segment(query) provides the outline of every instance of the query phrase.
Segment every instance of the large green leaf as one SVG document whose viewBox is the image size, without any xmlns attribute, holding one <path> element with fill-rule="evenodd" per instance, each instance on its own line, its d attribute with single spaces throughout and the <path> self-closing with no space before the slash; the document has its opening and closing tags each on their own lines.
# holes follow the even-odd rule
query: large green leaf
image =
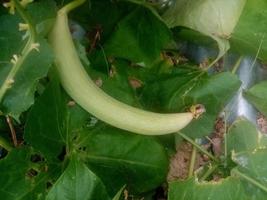
<svg viewBox="0 0 267 200">
<path fill-rule="evenodd" d="M 34 102 L 34 94 L 36 90 L 36 86 L 39 79 L 45 77 L 51 64 L 53 60 L 53 56 L 52 51 L 46 41 L 42 39 L 38 41 L 40 45 L 40 49 L 39 52 L 33 50 L 26 59 L 14 77 L 14 83 L 11 88 L 8 89 L 5 95 L 1 105 L 1 110 L 5 113 L 15 117 L 18 117 L 22 112 L 27 110 Z M 7 65 L 3 68 L 10 68 L 5 70 L 7 75 L 8 75 L 12 67 L 13 66 Z M 0 82 L 3 83 L 7 76 L 4 77 L 1 78 Z"/>
<path fill-rule="evenodd" d="M 85 164 L 80 161 L 75 157 L 73 157 L 68 166 L 61 176 L 53 186 L 47 195 L 46 200 L 91 200 L 95 199 L 100 200 L 110 200 L 106 192 L 105 187 L 101 181 L 94 173 L 89 170 Z"/>
<path fill-rule="evenodd" d="M 25 126 L 25 132 L 24 137 L 28 144 L 32 146 L 41 152 L 49 158 L 54 158 L 58 156 L 61 152 L 65 144 L 68 140 L 66 130 L 66 124 L 67 120 L 66 115 L 67 115 L 66 106 L 66 102 L 61 93 L 61 89 L 57 81 L 53 81 L 46 89 L 44 93 L 40 96 L 29 113 L 27 122 Z"/>
<path fill-rule="evenodd" d="M 36 27 L 38 34 L 43 36 L 47 35 L 52 27 L 53 24 L 56 16 L 57 8 L 55 3 L 54 0 L 47 0 L 45 1 L 37 1 L 28 5 L 27 7 L 27 11 L 28 11 L 31 17 L 33 22 L 36 26 Z"/>
<path fill-rule="evenodd" d="M 117 60 L 119 61 L 114 61 L 114 62 L 111 69 L 114 74 L 111 76 L 106 72 L 101 72 L 97 71 L 92 68 L 90 68 L 88 73 L 93 80 L 95 80 L 95 82 L 99 81 L 101 89 L 114 98 L 122 102 L 139 107 L 140 105 L 134 90 L 132 86 L 130 85 L 129 80 L 133 73 L 131 73 L 133 67 L 128 66 L 130 64 L 123 61 Z M 99 69 L 99 65 L 95 65 L 98 67 Z"/>
<path fill-rule="evenodd" d="M 235 152 L 251 151 L 255 150 L 259 145 L 259 142 L 260 134 L 257 129 L 256 129 L 254 124 L 245 119 L 239 119 L 231 125 L 226 138 L 226 145 L 228 153 L 229 156 L 233 150 Z"/>
<path fill-rule="evenodd" d="M 217 182 L 206 182 L 200 183 L 192 178 L 186 181 L 178 181 L 170 183 L 169 187 L 168 200 L 205 200 L 209 199 L 216 200 L 251 200 L 245 194 L 242 184 L 239 179 L 231 177 L 229 178 L 223 179 Z"/>
<path fill-rule="evenodd" d="M 210 37 L 214 39 L 218 43 L 219 51 L 218 57 L 221 57 L 229 48 L 229 43 L 227 39 L 231 34 L 236 25 L 241 14 L 246 0 L 240 0 L 236 1 L 228 0 L 220 1 L 222 0 L 206 0 L 202 1 L 186 0 L 176 0 L 172 6 L 163 14 L 163 20 L 167 23 L 169 27 L 182 26 L 192 29 Z"/>
<path fill-rule="evenodd" d="M 19 32 L 19 23 L 25 23 L 19 16 L 17 12 L 16 15 L 1 15 L 0 42 L 1 47 L 4 47 L 1 52 L 0 60 L 1 66 L 0 70 L 1 100 L 0 107 L 1 111 L 18 119 L 21 113 L 27 110 L 34 102 L 34 95 L 39 78 L 40 79 L 46 76 L 47 72 L 53 61 L 53 54 L 51 49 L 46 40 L 40 35 L 33 41 L 40 44 L 39 51 L 33 49 L 26 57 L 22 63 L 23 64 L 18 64 L 18 69 L 15 68 L 17 64 L 11 64 L 11 59 L 16 55 L 19 59 L 23 57 L 21 53 L 29 36 L 29 33 Z M 44 32 L 48 25 L 40 23 L 52 18 L 55 13 L 55 6 L 50 0 L 46 2 L 50 2 L 49 6 L 44 6 L 47 3 L 34 3 L 27 8 L 27 12 L 33 14 L 35 24 L 31 24 L 37 28 L 39 33 Z M 49 10 L 49 12 L 37 12 L 41 10 L 42 6 Z M 7 82 L 11 80 L 11 86 L 7 90 L 5 87 Z M 54 9 L 50 9 L 52 6 Z"/>
<path fill-rule="evenodd" d="M 235 50 L 242 54 L 248 54 L 253 56 L 257 56 L 257 57 L 266 61 L 267 59 L 267 42 L 266 38 L 267 26 L 267 15 L 266 11 L 267 7 L 267 2 L 264 0 L 247 0 L 241 16 L 232 34 L 231 41 L 231 47 Z"/>
<path fill-rule="evenodd" d="M 85 131 L 77 145 L 87 153 L 83 156 L 90 169 L 99 176 L 106 186 L 109 192 L 113 195 L 124 185 L 126 184 L 130 193 L 139 193 L 148 191 L 153 189 L 160 185 L 165 179 L 168 166 L 168 159 L 164 148 L 154 138 L 131 134 L 125 131 L 114 128 L 101 123 L 97 124 L 92 130 Z"/>
<path fill-rule="evenodd" d="M 90 32 L 89 40 L 93 40 L 96 34 L 96 30 L 100 32 L 101 36 L 99 43 L 103 44 L 110 36 L 114 30 L 118 22 L 130 13 L 135 7 L 120 1 L 95 0 L 91 0 L 86 2 L 83 6 L 72 12 L 72 17 L 81 24 L 84 28 Z M 62 4 L 61 0 L 58 1 Z"/>
<path fill-rule="evenodd" d="M 19 148 L 11 151 L 4 159 L 0 160 L 0 168 L 1 172 L 0 181 L 0 193 L 1 199 L 10 200 L 39 200 L 44 199 L 47 187 L 47 183 L 50 181 L 51 177 L 56 177 L 55 173 L 57 170 L 55 166 L 48 172 L 45 169 L 44 162 L 37 163 L 33 163 L 32 158 L 35 154 L 32 149 L 26 148 Z"/>
<path fill-rule="evenodd" d="M 267 85 L 267 81 L 264 81 L 255 85 L 247 91 L 244 94 L 244 95 L 258 110 L 266 116 L 267 116 L 267 93 L 266 89 Z"/>
<path fill-rule="evenodd" d="M 251 199 L 263 200 L 267 198 L 267 164 L 266 159 L 265 159 L 267 155 L 267 150 L 265 149 L 257 149 L 252 152 L 246 151 L 248 152 L 234 153 L 232 157 L 232 158 L 238 165 L 239 166 L 232 170 L 232 174 L 238 177 L 244 182 L 244 186 L 246 191 L 248 195 Z"/>
<path fill-rule="evenodd" d="M 0 61 L 1 61 L 0 65 L 3 66 L 8 64 L 13 54 L 18 54 L 19 51 L 23 43 L 22 39 L 23 33 L 18 31 L 18 24 L 20 21 L 19 17 L 14 15 L 1 15 L 0 18 L 0 44 L 1 48 Z M 3 72 L 4 74 L 2 67 L 0 69 L 0 74 L 2 80 Z"/>
<path fill-rule="evenodd" d="M 164 111 L 173 112 L 183 111 L 184 110 L 195 104 L 201 104 L 205 106 L 206 112 L 197 120 L 192 121 L 186 128 L 181 131 L 193 137 L 201 137 L 210 134 L 213 128 L 214 122 L 217 116 L 229 99 L 233 96 L 240 86 L 240 82 L 235 75 L 227 72 L 209 76 L 204 72 L 198 68 L 186 66 L 180 66 L 178 67 L 158 75 L 153 81 L 147 82 L 143 92 L 142 99 L 144 103 L 152 108 L 163 108 Z"/>
<path fill-rule="evenodd" d="M 127 59 L 133 62 L 138 63 L 143 66 L 148 66 L 148 67 L 158 59 L 160 58 L 160 53 L 163 47 L 169 42 L 171 38 L 169 29 L 165 25 L 165 24 L 152 14 L 149 10 L 142 7 L 139 7 L 136 9 L 118 23 L 118 26 L 107 42 L 104 47 L 107 55 Z"/>
<path fill-rule="evenodd" d="M 234 162 L 237 164 L 237 167 L 232 170 L 232 174 L 240 179 L 244 183 L 243 185 L 247 195 L 251 199 L 255 199 L 259 200 L 262 199 L 266 199 L 267 195 L 267 164 L 264 159 L 267 155 L 266 146 L 266 135 L 260 134 L 254 124 L 249 121 L 245 119 L 240 119 L 232 125 L 227 136 L 227 141 L 226 143 L 229 154 Z"/>
<path fill-rule="evenodd" d="M 55 79 L 49 84 L 43 94 L 39 97 L 30 111 L 28 115 L 27 121 L 25 127 L 24 138 L 28 144 L 32 146 L 37 150 L 41 152 L 49 159 L 54 159 L 62 153 L 70 153 L 68 152 L 64 152 L 64 148 L 70 151 L 71 143 L 73 142 L 73 138 L 82 130 L 87 121 L 90 117 L 90 115 L 67 97 L 65 93 L 62 90 L 57 79 Z"/>
</svg>

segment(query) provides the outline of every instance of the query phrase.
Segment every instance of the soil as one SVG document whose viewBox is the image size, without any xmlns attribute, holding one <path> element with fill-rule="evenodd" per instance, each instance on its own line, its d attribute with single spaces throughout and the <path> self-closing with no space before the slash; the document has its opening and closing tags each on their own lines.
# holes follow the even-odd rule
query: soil
<svg viewBox="0 0 267 200">
<path fill-rule="evenodd" d="M 265 115 L 260 114 L 257 120 L 257 124 L 259 128 L 259 129 L 262 133 L 267 134 L 267 117 L 263 116 Z"/>
<path fill-rule="evenodd" d="M 220 117 L 218 117 L 215 123 L 214 130 L 211 136 L 211 142 L 212 150 L 215 156 L 217 156 L 217 157 L 221 155 L 223 151 L 223 146 L 224 135 L 226 132 L 225 128 L 226 128 L 224 119 Z"/>
<path fill-rule="evenodd" d="M 169 173 L 168 171 L 167 181 L 181 180 L 185 180 L 188 176 L 191 156 L 192 152 L 192 148 L 193 149 L 191 144 L 187 142 L 183 142 L 177 149 L 176 154 L 172 156 L 171 161 L 170 159 Z M 216 157 L 219 157 L 223 152 L 223 142 L 225 131 L 226 133 L 225 127 L 225 123 L 223 119 L 224 118 L 218 118 L 215 123 L 214 130 L 211 135 L 210 137 L 207 137 L 208 141 L 208 143 L 202 145 L 203 148 L 207 150 L 211 150 Z M 198 152 L 196 156 L 195 167 L 194 165 L 194 170 L 196 170 L 203 166 L 208 162 L 209 162 L 209 158 L 205 155 L 202 154 Z M 218 180 L 218 176 L 214 176 L 214 180 Z"/>
<path fill-rule="evenodd" d="M 168 182 L 173 181 L 178 179 L 180 180 L 184 180 L 188 177 L 190 162 L 192 152 L 192 148 L 193 149 L 191 144 L 187 142 L 183 142 L 178 148 L 176 154 L 171 158 L 167 180 Z M 197 152 L 196 159 L 194 169 L 196 170 L 200 167 L 204 165 L 206 162 L 206 157 L 198 153 Z"/>
</svg>

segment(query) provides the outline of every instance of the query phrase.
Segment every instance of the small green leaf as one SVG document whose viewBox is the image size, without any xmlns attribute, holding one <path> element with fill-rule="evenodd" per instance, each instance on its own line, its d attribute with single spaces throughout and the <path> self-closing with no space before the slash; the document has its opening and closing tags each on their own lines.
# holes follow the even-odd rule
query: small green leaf
<svg viewBox="0 0 267 200">
<path fill-rule="evenodd" d="M 266 89 L 267 85 L 267 81 L 264 81 L 255 85 L 247 91 L 244 94 L 247 99 L 262 113 L 266 116 L 267 116 L 267 93 Z"/>
<path fill-rule="evenodd" d="M 110 200 L 106 192 L 105 187 L 99 178 L 92 172 L 87 168 L 87 166 L 80 161 L 75 157 L 73 157 L 70 162 L 68 166 L 61 176 L 53 186 L 47 195 L 46 200 L 94 200 L 92 199 L 101 200 Z"/>
</svg>

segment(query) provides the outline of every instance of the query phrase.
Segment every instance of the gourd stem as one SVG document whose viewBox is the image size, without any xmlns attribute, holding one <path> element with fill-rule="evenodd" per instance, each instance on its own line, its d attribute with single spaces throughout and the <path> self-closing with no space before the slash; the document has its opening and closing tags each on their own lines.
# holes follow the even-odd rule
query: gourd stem
<svg viewBox="0 0 267 200">
<path fill-rule="evenodd" d="M 77 7 L 84 3 L 86 0 L 75 0 L 66 5 L 58 11 L 60 12 L 58 13 L 66 13 L 66 14 Z"/>
</svg>

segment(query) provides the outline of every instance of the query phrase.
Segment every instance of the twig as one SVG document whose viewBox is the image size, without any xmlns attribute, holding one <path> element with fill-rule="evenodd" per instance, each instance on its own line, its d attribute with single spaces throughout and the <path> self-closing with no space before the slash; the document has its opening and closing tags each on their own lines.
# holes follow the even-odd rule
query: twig
<svg viewBox="0 0 267 200">
<path fill-rule="evenodd" d="M 19 146 L 18 145 L 16 134 L 12 121 L 12 120 L 7 114 L 6 119 L 6 120 L 10 129 L 12 140 L 15 147 Z"/>
</svg>

